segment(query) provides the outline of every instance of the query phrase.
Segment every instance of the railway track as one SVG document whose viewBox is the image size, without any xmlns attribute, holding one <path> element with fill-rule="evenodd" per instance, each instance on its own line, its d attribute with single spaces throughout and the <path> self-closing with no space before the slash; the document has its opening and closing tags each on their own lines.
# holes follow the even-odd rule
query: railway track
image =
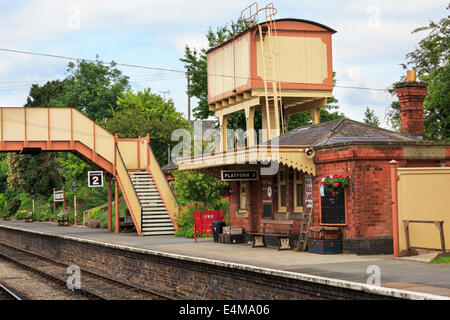
<svg viewBox="0 0 450 320">
<path fill-rule="evenodd" d="M 93 299 L 104 300 L 173 300 L 173 298 L 148 290 L 135 287 L 101 275 L 96 274 L 86 270 L 81 270 L 80 288 L 74 290 Z M 50 280 L 57 282 L 62 285 L 66 286 L 68 277 L 67 270 L 69 265 L 61 263 L 33 253 L 28 252 L 2 244 L 0 244 L 0 257 L 12 262 L 17 265 Z"/>
<path fill-rule="evenodd" d="M 21 295 L 15 292 L 10 288 L 2 284 L 0 284 L 0 300 L 25 300 Z"/>
</svg>

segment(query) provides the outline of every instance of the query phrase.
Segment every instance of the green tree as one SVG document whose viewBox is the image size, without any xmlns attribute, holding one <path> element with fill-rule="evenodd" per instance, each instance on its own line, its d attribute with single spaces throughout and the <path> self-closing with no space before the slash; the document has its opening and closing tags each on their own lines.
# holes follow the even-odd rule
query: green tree
<svg viewBox="0 0 450 320">
<path fill-rule="evenodd" d="M 9 153 L 7 157 L 7 161 L 9 169 L 7 179 L 8 189 L 18 192 L 23 191 L 28 192 L 33 189 L 36 193 L 48 195 L 52 193 L 52 189 L 62 185 L 63 179 L 58 173 L 59 165 L 57 160 L 58 154 L 56 153 L 44 153 L 37 156 L 27 155 L 18 155 Z"/>
<path fill-rule="evenodd" d="M 426 26 L 415 29 L 411 33 L 417 33 L 426 31 L 429 34 L 419 42 L 417 48 L 406 55 L 406 63 L 402 65 L 405 68 L 415 69 L 420 80 L 428 82 L 427 95 L 424 102 L 424 129 L 427 140 L 450 140 L 450 42 L 450 22 L 449 15 L 438 22 L 431 22 Z M 395 129 L 400 128 L 400 104 L 395 100 L 388 109 L 386 115 L 388 122 L 392 124 Z M 396 95 L 396 90 L 392 87 L 391 94 Z M 450 10 L 450 4 L 446 9 Z M 401 81 L 406 80 L 402 76 Z"/>
<path fill-rule="evenodd" d="M 7 161 L 7 154 L 3 153 L 1 153 L 0 156 L 0 194 L 6 193 L 5 192 L 7 188 L 7 180 L 9 169 Z M 1 207 L 0 209 L 1 211 Z"/>
<path fill-rule="evenodd" d="M 27 98 L 27 102 L 23 107 L 58 107 L 63 106 L 62 98 L 64 94 L 64 90 L 65 80 L 62 81 L 58 80 L 48 81 L 45 85 L 41 86 L 37 84 L 33 84 L 30 90 L 29 95 Z"/>
<path fill-rule="evenodd" d="M 236 33 L 240 32 L 241 26 L 240 22 L 231 21 L 230 25 L 226 24 L 225 26 L 217 27 L 215 31 L 210 27 L 206 35 L 208 42 L 208 48 L 200 48 L 202 49 L 190 48 L 187 44 L 185 47 L 185 52 L 184 57 L 180 59 L 184 64 L 186 71 L 189 75 L 190 79 L 190 85 L 187 93 L 198 99 L 198 104 L 193 110 L 193 114 L 196 119 L 206 119 L 210 116 L 214 116 L 214 112 L 210 111 L 207 96 L 207 65 L 206 52 L 210 49 L 215 47 L 233 38 Z M 234 122 L 242 123 L 242 115 L 231 115 L 229 119 L 230 126 L 233 127 Z M 244 28 L 248 27 L 249 23 L 248 21 L 244 21 Z M 235 126 L 242 128 L 242 124 L 239 126 Z"/>
<path fill-rule="evenodd" d="M 380 121 L 378 117 L 375 114 L 374 110 L 373 110 L 368 107 L 366 107 L 366 109 L 364 113 L 365 116 L 363 121 L 367 124 L 378 127 L 380 126 Z"/>
<path fill-rule="evenodd" d="M 222 198 L 225 195 L 229 193 L 230 189 L 228 183 L 222 181 L 209 176 L 205 174 L 193 171 L 174 171 L 173 173 L 174 177 L 173 188 L 175 194 L 180 205 L 184 205 L 193 201 L 202 203 L 206 207 L 210 206 L 214 207 Z"/>
<path fill-rule="evenodd" d="M 66 107 L 72 107 L 77 109 L 93 120 L 101 120 L 111 118 L 113 114 L 118 108 L 118 99 L 121 95 L 130 90 L 128 77 L 123 75 L 121 71 L 116 68 L 116 65 L 113 61 L 109 66 L 103 63 L 97 58 L 95 62 L 80 61 L 76 64 L 72 63 L 68 63 L 68 76 L 65 81 L 64 88 L 63 102 Z"/>
<path fill-rule="evenodd" d="M 167 154 L 168 147 L 174 146 L 177 142 L 171 141 L 172 132 L 178 128 L 191 129 L 188 121 L 183 118 L 182 114 L 176 111 L 173 101 L 169 99 L 166 102 L 160 95 L 152 93 L 150 89 L 146 89 L 137 93 L 129 92 L 118 99 L 119 110 L 113 112 L 113 117 L 103 121 L 102 126 L 111 132 L 118 134 L 120 138 L 134 138 L 139 136 L 144 137 L 149 133 L 150 137 L 150 143 L 157 159 L 160 164 L 166 164 L 168 159 Z"/>
</svg>

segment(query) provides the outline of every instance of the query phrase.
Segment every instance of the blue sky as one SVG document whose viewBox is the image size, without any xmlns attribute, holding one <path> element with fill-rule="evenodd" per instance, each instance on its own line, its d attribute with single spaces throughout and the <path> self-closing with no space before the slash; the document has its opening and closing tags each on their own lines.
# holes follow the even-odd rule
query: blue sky
<svg viewBox="0 0 450 320">
<path fill-rule="evenodd" d="M 4 48 L 92 59 L 98 54 L 102 60 L 123 63 L 182 70 L 183 66 L 179 59 L 182 55 L 185 44 L 198 47 L 206 46 L 205 34 L 210 26 L 214 28 L 226 24 L 240 16 L 240 11 L 252 2 L 229 0 L 195 0 L 191 1 L 171 0 L 160 1 L 152 0 L 107 1 L 23 0 L 10 1 L 0 0 L 0 47 Z M 333 62 L 339 85 L 385 88 L 397 80 L 404 72 L 399 64 L 404 62 L 406 53 L 411 52 L 426 34 L 410 34 L 417 27 L 427 25 L 430 20 L 436 21 L 448 14 L 445 10 L 448 0 L 358 0 L 337 1 L 325 0 L 278 0 L 273 3 L 278 10 L 277 18 L 296 18 L 317 21 L 338 31 L 333 37 Z M 27 94 L 32 83 L 64 78 L 68 61 L 27 55 L 0 52 L 0 106 L 22 106 L 26 101 Z M 186 80 L 180 74 L 125 67 L 120 69 L 131 78 L 133 89 L 140 90 L 149 87 L 155 92 L 170 91 L 169 97 L 173 99 L 177 110 L 187 114 Z M 383 121 L 386 109 L 394 98 L 384 92 L 335 88 L 334 94 L 346 116 L 356 120 L 363 120 L 365 107 L 370 106 Z"/>
</svg>

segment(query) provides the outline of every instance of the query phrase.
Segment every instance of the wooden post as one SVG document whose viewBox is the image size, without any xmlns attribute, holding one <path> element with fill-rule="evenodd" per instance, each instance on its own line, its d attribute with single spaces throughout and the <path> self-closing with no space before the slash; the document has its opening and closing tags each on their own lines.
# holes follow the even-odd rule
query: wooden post
<svg viewBox="0 0 450 320">
<path fill-rule="evenodd" d="M 446 250 L 445 246 L 445 242 L 443 226 L 444 221 L 435 221 L 435 225 L 438 229 L 440 234 L 440 238 L 442 251 L 445 255 Z"/>
<path fill-rule="evenodd" d="M 404 221 L 405 238 L 406 242 L 407 254 L 408 256 L 411 255 L 410 241 L 409 230 L 409 220 L 404 220 L 403 223 Z"/>
<path fill-rule="evenodd" d="M 118 181 L 116 177 L 115 182 L 115 233 L 119 233 L 119 198 L 118 185 Z"/>
<path fill-rule="evenodd" d="M 109 178 L 108 181 L 108 232 L 112 232 L 112 193 L 111 178 Z"/>
<path fill-rule="evenodd" d="M 397 183 L 398 179 L 397 172 L 397 161 L 393 160 L 389 162 L 391 167 L 391 187 L 392 209 L 392 219 L 393 241 L 393 246 L 394 256 L 398 258 L 399 250 L 399 242 L 398 219 L 398 196 Z"/>
</svg>

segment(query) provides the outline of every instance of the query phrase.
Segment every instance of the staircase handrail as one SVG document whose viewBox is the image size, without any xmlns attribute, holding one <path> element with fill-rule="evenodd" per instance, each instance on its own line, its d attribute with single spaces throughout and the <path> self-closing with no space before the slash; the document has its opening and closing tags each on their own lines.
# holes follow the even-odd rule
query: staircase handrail
<svg viewBox="0 0 450 320">
<path fill-rule="evenodd" d="M 83 225 L 85 225 L 85 222 L 86 218 L 85 220 L 86 215 L 97 209 L 101 209 L 107 207 L 108 205 L 108 203 L 101 205 L 87 210 L 83 211 Z M 114 206 L 115 201 L 112 201 L 111 205 Z"/>
</svg>

